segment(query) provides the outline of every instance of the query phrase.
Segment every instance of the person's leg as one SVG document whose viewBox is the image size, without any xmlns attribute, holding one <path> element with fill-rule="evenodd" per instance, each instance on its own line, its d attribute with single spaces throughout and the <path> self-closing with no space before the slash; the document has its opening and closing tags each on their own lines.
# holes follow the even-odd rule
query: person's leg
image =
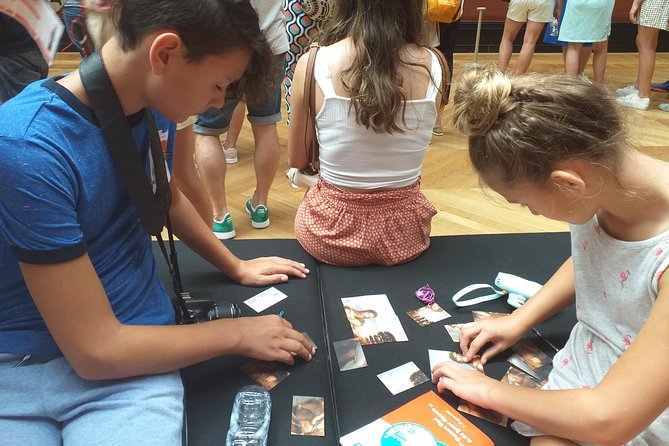
<svg viewBox="0 0 669 446">
<path fill-rule="evenodd" d="M 209 195 L 211 203 L 213 218 L 221 221 L 228 211 L 225 193 L 225 184 L 226 164 L 218 136 L 212 135 L 205 135 L 195 133 L 195 157 L 201 179 Z"/>
<path fill-rule="evenodd" d="M 252 128 L 254 136 L 255 144 L 254 166 L 256 177 L 256 189 L 252 200 L 252 204 L 254 208 L 259 204 L 263 204 L 267 207 L 268 199 L 268 195 L 275 175 L 278 168 L 280 154 L 278 134 L 276 124 L 252 124 Z"/>
<path fill-rule="evenodd" d="M 70 446 L 84 446 L 97 445 L 120 446 L 136 444 L 151 446 L 178 445 L 182 443 L 184 422 L 183 385 L 178 371 L 164 374 L 124 379 L 100 381 L 87 381 L 72 375 L 69 380 L 61 380 L 59 393 L 68 396 L 71 404 L 61 407 L 60 416 L 64 420 L 62 430 L 63 444 Z"/>
<path fill-rule="evenodd" d="M 528 20 L 524 35 L 523 44 L 516 64 L 515 71 L 516 74 L 524 74 L 528 69 L 534 54 L 536 43 L 542 33 L 545 23 L 541 22 L 534 22 Z"/>
<path fill-rule="evenodd" d="M 579 74 L 584 74 L 586 68 L 592 53 L 592 45 L 582 45 L 581 50 L 579 57 L 579 67 L 578 65 Z"/>
<path fill-rule="evenodd" d="M 212 216 L 212 208 L 208 193 L 199 177 L 194 157 L 195 145 L 195 135 L 192 128 L 192 122 L 182 127 L 178 125 L 178 129 L 176 134 L 174 155 L 172 177 L 174 183 L 186 196 L 194 206 L 205 223 L 209 224 Z"/>
<path fill-rule="evenodd" d="M 451 23 L 439 23 L 439 30 L 440 44 L 438 48 L 444 55 L 448 68 L 450 81 L 445 92 L 441 92 L 446 98 L 450 98 L 450 92 L 454 74 L 453 71 L 453 60 L 457 38 L 457 30 L 461 20 L 456 21 Z M 443 107 L 438 106 L 437 115 L 433 129 L 433 133 L 436 137 L 445 134 L 442 126 L 443 114 Z"/>
<path fill-rule="evenodd" d="M 637 37 L 636 41 L 639 53 L 639 61 L 637 82 L 635 84 L 639 91 L 638 93 L 639 97 L 644 98 L 650 97 L 650 93 L 652 78 L 655 67 L 656 51 L 659 33 L 659 29 L 639 25 Z"/>
<path fill-rule="evenodd" d="M 592 44 L 593 52 L 593 72 L 595 84 L 601 87 L 605 86 L 605 75 L 608 51 L 608 40 L 601 42 L 596 42 Z"/>
<path fill-rule="evenodd" d="M 236 147 L 238 138 L 240 134 L 244 119 L 246 104 L 244 101 L 240 101 L 238 105 L 235 108 L 231 118 L 229 127 L 226 133 L 226 138 L 222 144 L 223 150 L 225 155 L 226 163 L 230 164 L 234 164 L 238 162 L 238 153 Z"/>
<path fill-rule="evenodd" d="M 232 114 L 239 101 L 229 100 L 224 105 L 223 109 L 210 109 L 199 115 L 193 128 L 195 135 L 195 158 L 201 180 L 208 194 L 211 203 L 213 218 L 212 228 L 218 239 L 228 239 L 236 236 L 231 217 L 228 212 L 225 191 L 226 159 L 220 143 L 219 135 L 227 131 Z"/>
<path fill-rule="evenodd" d="M 41 365 L 22 363 L 23 355 L 0 354 L 0 382 L 2 382 L 2 404 L 0 404 L 0 445 L 23 445 L 58 446 L 62 445 L 61 432 L 61 423 L 47 416 L 43 404 L 44 386 L 50 385 L 43 374 Z"/>
<path fill-rule="evenodd" d="M 502 37 L 500 43 L 498 61 L 498 66 L 501 71 L 505 71 L 507 68 L 513 52 L 513 42 L 524 23 L 515 21 L 508 18 L 506 18 Z"/>
<path fill-rule="evenodd" d="M 255 142 L 254 165 L 256 177 L 256 189 L 253 195 L 246 203 L 246 209 L 251 217 L 252 226 L 257 229 L 266 228 L 269 224 L 268 197 L 271 186 L 278 167 L 280 152 L 278 134 L 276 125 L 281 119 L 281 102 L 282 98 L 281 87 L 281 79 L 278 78 L 275 85 L 275 90 L 269 99 L 264 104 L 258 105 L 248 105 L 249 110 L 248 119 L 251 124 Z M 285 54 L 276 55 L 275 62 L 283 66 L 285 59 Z"/>
<path fill-rule="evenodd" d="M 578 42 L 569 42 L 566 52 L 565 59 L 565 73 L 570 76 L 576 77 L 579 73 L 579 62 L 581 51 L 583 44 Z"/>
</svg>

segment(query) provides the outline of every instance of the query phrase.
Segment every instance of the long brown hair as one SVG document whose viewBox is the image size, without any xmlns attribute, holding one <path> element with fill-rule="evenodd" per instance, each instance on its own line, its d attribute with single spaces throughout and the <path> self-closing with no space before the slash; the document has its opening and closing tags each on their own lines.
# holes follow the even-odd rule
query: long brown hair
<svg viewBox="0 0 669 446">
<path fill-rule="evenodd" d="M 379 133 L 395 133 L 404 131 L 398 119 L 404 115 L 406 96 L 403 90 L 404 80 L 398 69 L 403 62 L 402 51 L 407 44 L 420 44 L 423 35 L 424 21 L 424 0 L 338 0 L 331 3 L 331 11 L 318 42 L 322 45 L 329 45 L 350 37 L 353 43 L 354 55 L 353 64 L 342 72 L 342 83 L 350 94 L 356 117 L 356 122 Z"/>
</svg>

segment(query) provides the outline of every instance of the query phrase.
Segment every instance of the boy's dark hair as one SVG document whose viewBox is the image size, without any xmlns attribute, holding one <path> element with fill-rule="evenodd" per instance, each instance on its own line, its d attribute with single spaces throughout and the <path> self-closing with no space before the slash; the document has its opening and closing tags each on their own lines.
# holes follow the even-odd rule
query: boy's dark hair
<svg viewBox="0 0 669 446">
<path fill-rule="evenodd" d="M 232 50 L 243 48 L 250 50 L 252 57 L 244 75 L 237 86 L 238 94 L 244 94 L 248 101 L 255 103 L 264 102 L 275 84 L 278 76 L 278 69 L 266 38 L 259 28 L 259 21 L 257 13 L 248 0 L 113 0 L 113 13 L 116 30 L 116 36 L 122 49 L 126 51 L 134 49 L 144 37 L 153 32 L 162 30 L 175 32 L 182 40 L 186 49 L 186 59 L 193 63 L 198 63 L 208 56 L 220 56 Z"/>
</svg>

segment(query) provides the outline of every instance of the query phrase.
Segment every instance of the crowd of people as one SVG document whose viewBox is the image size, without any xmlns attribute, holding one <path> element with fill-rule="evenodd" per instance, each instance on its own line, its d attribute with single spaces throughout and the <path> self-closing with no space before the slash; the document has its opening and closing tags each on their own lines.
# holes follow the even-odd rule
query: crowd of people
<svg viewBox="0 0 669 446">
<path fill-rule="evenodd" d="M 497 66 L 470 70 L 455 78 L 452 116 L 441 116 L 450 95 L 457 21 L 442 28 L 441 39 L 428 39 L 424 0 L 332 0 L 324 22 L 310 20 L 298 0 L 197 0 L 102 0 L 80 4 L 67 0 L 68 32 L 84 24 L 86 34 L 71 34 L 83 56 L 109 78 L 142 171 L 159 186 L 162 178 L 149 149 L 156 137 L 172 169 L 171 200 L 160 204 L 174 234 L 228 277 L 246 286 L 264 286 L 307 277 L 309 271 L 299 262 L 275 256 L 241 260 L 219 241 L 236 235 L 225 197 L 225 168 L 237 161 L 236 141 L 246 108 L 254 135 L 256 188 L 245 204 L 253 228 L 270 226 L 269 190 L 278 167 L 279 146 L 276 125 L 281 120 L 282 82 L 289 111 L 288 159 L 293 169 L 317 171 L 294 220 L 296 239 L 316 260 L 340 266 L 395 265 L 411 261 L 427 250 L 435 208 L 420 191 L 421 166 L 432 137 L 443 132 L 440 119 L 452 119 L 455 130 L 467 136 L 472 165 L 487 186 L 509 201 L 552 219 L 570 223 L 573 255 L 529 302 L 507 317 L 476 322 L 462 327 L 460 345 L 466 362 L 479 355 L 482 365 L 520 339 L 527 330 L 575 302 L 578 321 L 543 390 L 520 388 L 444 362 L 433 369 L 434 384 L 476 405 L 515 419 L 514 429 L 533 438 L 533 445 L 598 444 L 653 445 L 669 437 L 669 393 L 662 350 L 669 291 L 663 273 L 669 265 L 669 164 L 638 152 L 627 137 L 620 106 L 648 109 L 658 32 L 668 29 L 669 0 L 633 0 L 629 18 L 638 25 L 639 70 L 635 83 L 612 94 L 606 89 L 605 70 L 613 0 L 510 0 Z M 81 69 L 49 80 L 25 32 L 0 14 L 0 25 L 23 43 L 14 51 L 1 45 L 0 160 L 0 369 L 4 402 L 0 407 L 0 444 L 102 444 L 109 441 L 163 445 L 182 443 L 184 408 L 180 368 L 228 353 L 293 364 L 297 356 L 309 361 L 316 352 L 312 343 L 278 315 L 215 320 L 199 324 L 176 324 L 172 300 L 158 278 L 149 235 L 145 231 L 112 158 Z M 558 41 L 566 42 L 564 75 L 526 74 L 543 25 L 555 19 Z M 511 71 L 511 44 L 526 22 L 522 52 Z M 592 51 L 594 84 L 581 74 Z M 86 26 L 87 11 L 106 35 Z M 629 399 L 629 383 L 648 382 L 635 390 L 636 399 Z M 310 151 L 314 137 L 318 144 L 316 164 Z M 315 35 L 321 48 L 308 48 Z"/>
</svg>

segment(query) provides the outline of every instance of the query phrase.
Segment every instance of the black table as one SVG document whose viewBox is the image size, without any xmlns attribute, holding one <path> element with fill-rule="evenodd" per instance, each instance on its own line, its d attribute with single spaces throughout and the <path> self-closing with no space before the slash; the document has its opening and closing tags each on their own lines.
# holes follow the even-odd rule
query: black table
<svg viewBox="0 0 669 446">
<path fill-rule="evenodd" d="M 472 321 L 471 310 L 509 312 L 514 309 L 501 300 L 459 309 L 450 300 L 454 293 L 471 283 L 492 283 L 497 273 L 502 270 L 543 284 L 569 255 L 569 233 L 529 234 L 434 237 L 430 248 L 419 258 L 407 264 L 391 267 L 343 268 L 316 263 L 294 240 L 257 240 L 229 241 L 225 244 L 242 259 L 276 254 L 303 262 L 312 272 L 306 280 L 292 279 L 285 284 L 275 286 L 289 297 L 261 313 L 269 314 L 284 310 L 286 318 L 300 331 L 306 331 L 320 348 L 310 363 L 300 361 L 289 369 L 291 375 L 270 391 L 273 403 L 269 446 L 306 445 L 337 445 L 340 437 L 357 429 L 435 387 L 428 382 L 396 395 L 390 393 L 375 375 L 412 360 L 429 377 L 428 349 L 458 350 L 444 329 L 444 324 Z M 232 403 L 238 388 L 254 382 L 239 369 L 248 359 L 230 355 L 183 369 L 182 373 L 185 385 L 189 444 L 193 446 L 223 444 L 228 427 Z M 409 342 L 364 346 L 368 367 L 340 373 L 331 342 L 352 338 L 352 332 L 342 307 L 341 297 L 386 293 L 407 334 Z M 234 301 L 240 305 L 245 316 L 257 314 L 242 301 L 260 292 L 261 288 L 244 287 L 232 282 L 184 246 L 178 243 L 179 260 L 184 288 L 195 294 L 207 294 L 219 303 Z M 324 396 L 326 437 L 294 436 L 290 434 L 292 395 Z M 427 282 L 437 292 L 437 302 L 453 317 L 422 328 L 405 313 L 421 306 L 414 296 L 415 290 Z M 537 328 L 552 345 L 563 346 L 575 321 L 574 309 L 568 309 Z M 465 414 L 498 445 L 525 445 L 530 441 L 507 429 Z M 500 379 L 509 366 L 503 353 L 486 365 L 486 374 Z M 547 344 L 535 336 L 529 336 L 548 354 L 554 353 Z M 444 399 L 456 408 L 459 400 L 451 394 L 444 394 Z M 170 290 L 169 277 L 159 258 L 163 281 Z"/>
</svg>

